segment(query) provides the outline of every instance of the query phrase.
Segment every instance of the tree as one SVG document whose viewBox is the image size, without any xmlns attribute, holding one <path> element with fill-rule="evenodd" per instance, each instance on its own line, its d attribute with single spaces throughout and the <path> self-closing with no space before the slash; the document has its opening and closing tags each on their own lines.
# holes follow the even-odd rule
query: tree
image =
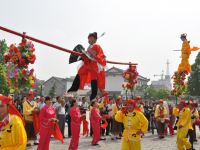
<svg viewBox="0 0 200 150">
<path fill-rule="evenodd" d="M 6 43 L 5 39 L 1 40 L 0 41 L 0 64 L 1 64 L 5 66 L 4 55 L 7 51 L 8 53 L 8 47 Z"/>
<path fill-rule="evenodd" d="M 4 66 L 1 64 L 0 65 L 0 94 L 7 96 L 8 96 L 9 92 L 10 88 L 9 90 L 8 82 L 5 76 L 5 70 L 6 70 Z"/>
<path fill-rule="evenodd" d="M 199 85 L 200 81 L 200 52 L 199 52 L 195 60 L 195 63 L 191 66 L 192 70 L 192 72 L 191 72 L 189 77 L 188 78 L 188 83 L 187 81 L 188 86 L 187 90 L 187 94 L 194 96 L 200 96 L 200 83 Z"/>
<path fill-rule="evenodd" d="M 153 86 L 150 86 L 149 88 L 145 90 L 144 94 L 147 95 L 148 92 L 148 96 L 155 98 L 156 98 L 157 94 L 156 96 L 157 91 L 155 90 Z"/>
<path fill-rule="evenodd" d="M 137 85 L 136 90 L 141 91 L 145 91 L 149 86 L 146 84 L 142 84 L 141 86 L 138 86 Z"/>
<path fill-rule="evenodd" d="M 169 97 L 170 93 L 169 95 L 169 91 L 168 93 L 165 89 L 160 89 L 160 90 L 156 92 L 156 97 L 160 99 L 163 99 Z"/>
<path fill-rule="evenodd" d="M 49 96 L 52 98 L 54 98 L 55 95 L 56 97 L 56 93 L 55 93 L 57 86 L 56 85 L 56 81 L 51 88 L 49 92 Z"/>
<path fill-rule="evenodd" d="M 117 99 L 117 96 L 115 92 L 114 91 L 113 95 L 112 95 L 115 100 Z"/>
</svg>

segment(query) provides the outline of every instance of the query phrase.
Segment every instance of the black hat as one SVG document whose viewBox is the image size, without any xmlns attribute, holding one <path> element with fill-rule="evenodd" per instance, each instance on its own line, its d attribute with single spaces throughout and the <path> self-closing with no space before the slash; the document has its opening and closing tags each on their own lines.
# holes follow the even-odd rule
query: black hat
<svg viewBox="0 0 200 150">
<path fill-rule="evenodd" d="M 90 33 L 88 36 L 89 39 L 89 36 L 93 36 L 96 40 L 97 38 L 97 32 L 93 32 L 95 33 Z"/>
</svg>

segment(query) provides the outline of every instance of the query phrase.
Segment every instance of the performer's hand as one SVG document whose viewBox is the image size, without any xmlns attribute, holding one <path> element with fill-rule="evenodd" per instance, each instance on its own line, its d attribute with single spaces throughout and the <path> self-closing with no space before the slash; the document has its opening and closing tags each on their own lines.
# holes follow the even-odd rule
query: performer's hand
<svg viewBox="0 0 200 150">
<path fill-rule="evenodd" d="M 177 104 L 174 106 L 177 108 L 179 108 L 179 105 Z"/>
<path fill-rule="evenodd" d="M 179 129 L 181 129 L 183 126 L 184 125 L 179 125 Z"/>
<path fill-rule="evenodd" d="M 123 106 L 121 109 L 122 112 L 126 107 L 127 106 Z"/>
<path fill-rule="evenodd" d="M 140 129 L 138 132 L 137 130 L 137 135 L 141 135 L 143 133 Z"/>
<path fill-rule="evenodd" d="M 160 122 L 158 121 L 160 120 L 156 119 L 157 122 Z"/>
</svg>

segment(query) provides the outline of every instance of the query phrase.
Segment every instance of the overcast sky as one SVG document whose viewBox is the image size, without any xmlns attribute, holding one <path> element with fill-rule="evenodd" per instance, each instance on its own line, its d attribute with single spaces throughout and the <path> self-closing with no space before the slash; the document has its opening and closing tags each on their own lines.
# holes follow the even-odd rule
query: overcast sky
<svg viewBox="0 0 200 150">
<path fill-rule="evenodd" d="M 191 47 L 196 46 L 200 47 L 200 1 L 198 0 L 139 0 L 103 0 L 99 1 L 89 0 L 38 0 L 30 1 L 24 0 L 0 0 L 0 26 L 19 32 L 27 32 L 28 35 L 47 42 L 72 50 L 76 45 L 80 44 L 87 49 L 88 45 L 87 35 L 92 32 L 97 32 L 100 36 L 104 31 L 106 34 L 96 42 L 101 45 L 108 60 L 120 62 L 129 62 L 138 63 L 138 68 L 139 74 L 152 80 L 160 79 L 153 74 L 161 74 L 163 69 L 166 75 L 166 63 L 168 58 L 171 63 L 169 67 L 171 76 L 178 66 L 181 61 L 180 57 L 180 52 L 174 52 L 173 50 L 181 49 L 182 43 L 180 39 L 180 34 L 185 33 L 189 34 L 187 38 L 191 41 Z M 66 77 L 75 76 L 77 72 L 77 66 L 80 62 L 69 64 L 69 58 L 70 54 L 35 42 L 34 43 L 36 51 L 35 53 L 37 58 L 35 64 L 30 66 L 34 68 L 38 79 L 46 80 L 53 76 L 65 78 Z M 0 40 L 5 39 L 8 45 L 21 42 L 21 38 L 17 36 L 0 30 Z M 192 52 L 189 60 L 191 64 L 195 62 L 195 59 L 198 52 Z M 116 67 L 123 69 L 128 67 L 124 65 L 114 65 Z M 108 64 L 110 69 L 114 64 Z"/>
</svg>

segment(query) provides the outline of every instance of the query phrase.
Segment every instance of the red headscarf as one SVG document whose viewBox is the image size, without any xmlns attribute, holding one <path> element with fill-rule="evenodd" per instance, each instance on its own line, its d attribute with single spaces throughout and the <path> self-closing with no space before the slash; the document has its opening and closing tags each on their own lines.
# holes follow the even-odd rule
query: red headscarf
<svg viewBox="0 0 200 150">
<path fill-rule="evenodd" d="M 142 98 L 139 96 L 134 100 L 137 101 Z"/>
<path fill-rule="evenodd" d="M 187 109 L 188 107 L 185 101 L 183 100 L 181 100 L 180 103 L 181 105 L 181 103 L 184 104 Z M 179 107 L 179 113 L 181 110 L 180 105 Z"/>
<path fill-rule="evenodd" d="M 8 104 L 10 107 L 8 110 L 10 114 L 16 115 L 16 116 L 20 117 L 23 123 L 23 125 L 25 125 L 24 120 L 23 120 L 21 115 L 15 107 L 14 105 L 10 104 L 10 99 L 8 97 L 0 95 L 0 104 Z"/>
<path fill-rule="evenodd" d="M 163 101 L 164 100 L 160 99 L 159 103 L 163 103 Z"/>
<path fill-rule="evenodd" d="M 31 90 L 27 96 L 27 98 L 30 96 L 34 96 L 34 92 L 32 91 Z"/>
<path fill-rule="evenodd" d="M 116 100 L 116 105 L 119 111 L 119 107 L 117 103 L 121 98 L 120 95 Z"/>
<path fill-rule="evenodd" d="M 196 109 L 195 105 L 192 101 L 188 102 L 195 108 L 193 109 Z"/>
<path fill-rule="evenodd" d="M 133 104 L 134 105 L 134 109 L 139 110 L 137 111 L 141 112 L 140 108 L 136 105 L 136 101 L 131 99 L 127 100 L 126 104 L 127 104 L 126 108 L 121 112 L 124 114 L 127 112 L 128 108 L 127 107 L 129 103 Z"/>
</svg>

